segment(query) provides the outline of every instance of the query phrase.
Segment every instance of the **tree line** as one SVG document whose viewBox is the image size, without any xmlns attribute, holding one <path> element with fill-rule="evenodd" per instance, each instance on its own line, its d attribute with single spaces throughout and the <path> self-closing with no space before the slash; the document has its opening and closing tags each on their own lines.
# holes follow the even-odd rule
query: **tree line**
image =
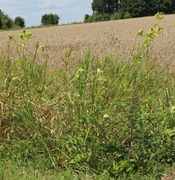
<svg viewBox="0 0 175 180">
<path fill-rule="evenodd" d="M 174 13 L 175 13 L 175 0 L 93 0 L 92 4 L 91 5 L 93 13 L 94 14 L 90 15 L 86 14 L 84 18 L 84 22 L 92 22 L 99 21 L 112 20 L 129 18 L 134 17 L 139 17 L 153 15 L 157 13 L 158 12 L 163 12 L 167 14 Z M 4 29 L 15 28 L 20 27 L 21 28 L 25 27 L 25 19 L 19 16 L 14 19 L 14 20 L 10 18 L 10 17 L 1 10 L 0 11 L 0 29 Z M 59 24 L 60 17 L 56 14 L 44 14 L 41 18 L 41 25 L 55 25 Z"/>
<path fill-rule="evenodd" d="M 19 16 L 17 16 L 14 20 L 11 18 L 1 10 L 0 11 L 0 29 L 8 29 L 15 28 L 13 29 L 20 28 L 24 28 L 25 26 L 25 22 L 24 18 L 23 18 Z M 55 25 L 59 24 L 59 20 L 60 20 L 59 16 L 56 14 L 44 14 L 41 18 L 41 24 L 44 25 Z"/>
<path fill-rule="evenodd" d="M 7 29 L 11 28 L 15 26 L 16 27 L 25 27 L 25 22 L 23 18 L 21 17 L 17 17 L 13 20 L 6 14 L 1 10 L 0 11 L 0 29 Z"/>
<path fill-rule="evenodd" d="M 90 15 L 86 14 L 84 20 L 84 22 L 90 22 L 107 20 L 124 19 L 124 18 L 137 17 L 147 16 L 156 14 L 158 12 L 163 12 L 167 14 L 175 13 L 175 0 L 93 0 L 92 5 L 92 7 L 93 15 Z"/>
</svg>

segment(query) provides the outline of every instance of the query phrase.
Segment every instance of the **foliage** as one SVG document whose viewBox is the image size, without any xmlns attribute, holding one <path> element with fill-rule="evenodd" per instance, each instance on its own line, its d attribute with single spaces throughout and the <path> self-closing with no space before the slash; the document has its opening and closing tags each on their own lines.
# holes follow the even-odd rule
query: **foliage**
<svg viewBox="0 0 175 180">
<path fill-rule="evenodd" d="M 110 16 L 110 20 L 114 20 L 123 19 L 123 13 L 120 11 L 114 13 Z"/>
<path fill-rule="evenodd" d="M 26 56 L 24 50 L 27 46 L 26 41 L 32 37 L 31 33 L 24 31 L 20 34 L 16 36 L 12 35 L 8 36 L 9 40 L 16 46 L 20 58 L 15 61 L 11 61 L 10 58 L 1 57 L 0 78 L 0 152 L 1 162 L 12 162 L 18 166 L 31 166 L 35 169 L 48 170 L 68 169 L 75 172 L 90 174 L 102 174 L 108 177 L 112 177 L 120 179 L 141 179 L 140 177 L 148 176 L 152 179 L 160 178 L 163 172 L 167 166 L 171 166 L 175 161 L 175 97 L 175 80 L 174 75 L 166 68 L 162 67 L 157 63 L 148 58 L 147 49 L 151 46 L 151 42 L 162 33 L 162 29 L 156 24 L 146 32 L 141 29 L 137 34 L 144 39 L 132 56 L 133 62 L 129 63 L 118 61 L 110 56 L 100 59 L 89 53 L 75 65 L 72 64 L 71 57 L 71 52 L 67 53 L 63 60 L 66 65 L 54 70 L 49 71 L 46 63 L 37 63 L 37 55 L 32 55 Z M 36 50 L 44 48 L 37 43 Z M 162 20 L 162 15 L 157 13 L 156 17 Z"/>
<path fill-rule="evenodd" d="M 137 17 L 144 16 L 153 15 L 158 12 L 163 12 L 168 14 L 173 12 L 173 8 L 175 7 L 175 1 L 173 0 L 154 0 L 150 1 L 146 0 L 125 0 L 122 2 L 122 6 L 124 10 L 129 12 L 130 13 L 132 17 Z"/>
<path fill-rule="evenodd" d="M 167 14 L 173 13 L 175 8 L 175 1 L 173 0 L 151 0 L 153 1 L 147 0 L 119 0 L 121 1 L 115 0 L 93 0 L 92 5 L 93 14 L 102 14 L 100 15 L 107 14 L 109 15 L 111 20 L 127 18 L 133 17 L 137 17 L 153 15 L 158 12 L 163 12 Z M 86 21 L 84 22 L 88 22 L 90 21 Z M 92 16 L 93 17 L 95 15 L 92 15 Z M 103 20 L 103 18 L 100 19 Z"/>
<path fill-rule="evenodd" d="M 88 18 L 89 20 L 90 15 L 86 14 L 84 17 L 84 21 L 85 23 L 89 21 Z"/>
<path fill-rule="evenodd" d="M 142 29 L 137 32 L 137 35 L 143 38 L 143 41 L 141 42 L 135 43 L 136 50 L 133 55 L 133 59 L 137 61 L 137 63 L 140 63 L 146 55 L 147 54 L 148 54 L 149 47 L 150 47 L 152 42 L 155 38 L 160 36 L 162 34 L 163 28 L 159 27 L 158 24 L 155 24 L 146 32 L 143 30 Z M 157 13 L 155 16 L 157 20 L 162 20 L 164 17 L 165 16 L 161 13 Z"/>
<path fill-rule="evenodd" d="M 3 14 L 5 13 L 0 10 L 0 29 L 5 29 L 12 28 L 13 24 L 13 20 L 12 19 L 7 16 L 9 15 Z"/>
<path fill-rule="evenodd" d="M 150 4 L 149 2 L 151 1 L 145 0 L 127 0 L 123 1 L 123 6 L 124 10 L 130 13 L 132 17 L 136 17 L 148 15 L 152 15 L 150 13 Z"/>
<path fill-rule="evenodd" d="M 59 23 L 59 19 L 60 19 L 58 15 L 54 14 L 44 14 L 42 17 L 41 21 L 42 25 L 57 25 Z"/>
<path fill-rule="evenodd" d="M 90 15 L 86 14 L 84 20 L 85 23 L 92 22 L 104 21 L 113 20 L 124 19 L 131 18 L 131 15 L 127 12 L 120 11 L 116 12 L 110 15 L 108 14 L 96 14 Z"/>
<path fill-rule="evenodd" d="M 3 25 L 2 18 L 0 16 L 0 29 L 2 29 Z"/>
<path fill-rule="evenodd" d="M 16 17 L 14 21 L 7 15 L 2 11 L 0 9 L 0 29 L 10 29 L 16 26 L 21 27 L 25 27 L 25 23 L 23 18 L 21 17 Z"/>
<path fill-rule="evenodd" d="M 129 12 L 125 12 L 123 18 L 123 19 L 127 19 L 132 17 L 130 13 Z"/>
<path fill-rule="evenodd" d="M 3 19 L 3 25 L 4 29 L 8 29 L 13 27 L 13 20 L 11 19 Z"/>
<path fill-rule="evenodd" d="M 167 14 L 172 13 L 173 13 L 175 6 L 175 1 L 173 0 L 155 0 L 150 2 L 152 7 L 151 13 L 154 14 L 157 12 L 163 12 Z"/>
<path fill-rule="evenodd" d="M 105 13 L 107 14 L 111 14 L 118 10 L 119 7 L 118 0 L 93 0 L 92 5 L 92 9 L 94 13 L 105 14 Z"/>
<path fill-rule="evenodd" d="M 16 17 L 14 21 L 14 24 L 20 27 L 24 28 L 25 26 L 25 20 L 21 17 Z"/>
<path fill-rule="evenodd" d="M 112 20 L 125 19 L 130 18 L 132 16 L 127 12 L 123 12 L 125 11 L 122 10 L 118 11 L 114 13 L 110 16 L 110 20 Z"/>
<path fill-rule="evenodd" d="M 95 15 L 87 16 L 86 14 L 84 22 L 95 22 L 102 21 L 106 21 L 110 19 L 110 16 L 107 14 L 93 14 Z"/>
<path fill-rule="evenodd" d="M 15 36 L 16 35 L 10 34 L 8 35 L 8 39 L 13 43 L 16 48 L 16 51 L 18 55 L 18 57 L 20 60 L 24 60 L 27 59 L 26 53 L 27 45 L 26 41 L 30 40 L 32 37 L 32 33 L 28 32 L 24 29 L 21 33 Z M 35 61 L 37 57 L 38 54 L 38 50 L 43 51 L 44 51 L 45 48 L 42 46 L 37 42 L 35 47 L 34 54 L 29 55 L 34 58 L 31 60 Z"/>
</svg>

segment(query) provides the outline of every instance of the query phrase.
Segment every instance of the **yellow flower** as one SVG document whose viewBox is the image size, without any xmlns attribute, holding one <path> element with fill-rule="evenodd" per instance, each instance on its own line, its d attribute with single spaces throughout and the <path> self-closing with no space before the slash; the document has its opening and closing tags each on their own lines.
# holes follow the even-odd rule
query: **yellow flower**
<svg viewBox="0 0 175 180">
<path fill-rule="evenodd" d="M 164 16 L 162 12 L 157 12 L 159 13 L 155 14 L 156 19 L 160 20 L 164 19 Z"/>
</svg>

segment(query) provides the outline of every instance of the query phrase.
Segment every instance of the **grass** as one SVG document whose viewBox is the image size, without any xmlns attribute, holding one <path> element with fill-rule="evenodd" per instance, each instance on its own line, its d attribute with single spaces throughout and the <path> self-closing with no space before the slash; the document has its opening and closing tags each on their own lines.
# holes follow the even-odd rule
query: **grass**
<svg viewBox="0 0 175 180">
<path fill-rule="evenodd" d="M 26 168 L 27 167 L 18 167 L 10 166 L 7 168 L 1 168 L 0 171 L 0 179 L 3 180 L 42 180 L 63 180 L 105 180 L 104 177 L 94 178 L 96 176 L 91 176 L 71 174 L 69 171 L 62 171 L 64 170 L 56 171 L 50 171 L 52 170 L 45 172 L 41 172 L 37 170 L 35 170 L 30 167 Z"/>
<path fill-rule="evenodd" d="M 5 169 L 3 168 L 0 169 L 0 179 L 3 180 L 42 180 L 63 180 L 98 180 L 98 179 L 101 180 L 105 179 L 102 177 L 97 178 L 93 178 L 93 176 L 79 175 L 74 175 L 67 171 L 63 172 L 65 171 L 60 170 L 60 172 L 55 172 L 49 171 L 45 173 L 29 168 L 16 167 L 12 166 L 11 168 L 9 165 L 9 167 Z"/>
<path fill-rule="evenodd" d="M 174 75 L 169 72 L 155 63 L 147 61 L 138 65 L 116 61 L 109 57 L 99 60 L 89 52 L 86 57 L 75 66 L 68 65 L 52 72 L 47 71 L 47 64 L 38 64 L 33 61 L 18 61 L 12 62 L 1 57 L 0 78 L 0 107 L 1 112 L 0 151 L 1 161 L 5 161 L 10 160 L 22 166 L 28 164 L 37 169 L 48 170 L 60 168 L 67 169 L 72 169 L 76 172 L 83 172 L 89 174 L 106 174 L 112 177 L 123 177 L 138 173 L 144 175 L 153 173 L 156 177 L 160 176 L 166 166 L 171 166 L 174 162 L 175 153 L 174 130 L 174 97 L 175 93 L 174 86 Z"/>
<path fill-rule="evenodd" d="M 0 58 L 0 157 L 1 161 L 0 168 L 2 179 L 9 179 L 14 177 L 18 179 L 32 178 L 35 179 L 86 179 L 160 179 L 167 170 L 174 166 L 175 158 L 175 77 L 173 72 L 171 72 L 169 67 L 165 67 L 150 58 L 148 48 L 155 37 L 161 34 L 162 29 L 154 25 L 148 32 L 140 31 L 139 33 L 144 39 L 140 45 L 141 49 L 137 49 L 133 56 L 131 62 L 122 62 L 111 56 L 107 56 L 101 59 L 89 52 L 75 64 L 71 59 L 70 53 L 63 59 L 64 65 L 51 70 L 47 62 L 37 62 L 38 50 L 44 48 L 38 44 L 33 55 L 25 55 L 25 50 L 26 44 L 26 40 L 31 38 L 31 34 L 25 31 L 18 37 L 21 43 L 19 44 L 13 35 L 9 35 L 9 39 L 17 44 L 19 57 L 16 61 L 12 61 L 9 56 Z"/>
</svg>

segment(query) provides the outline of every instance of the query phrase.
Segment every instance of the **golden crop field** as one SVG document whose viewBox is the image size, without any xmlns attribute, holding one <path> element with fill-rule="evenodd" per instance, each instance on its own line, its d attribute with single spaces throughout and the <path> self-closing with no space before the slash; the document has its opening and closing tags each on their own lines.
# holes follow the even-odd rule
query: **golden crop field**
<svg viewBox="0 0 175 180">
<path fill-rule="evenodd" d="M 102 57 L 108 54 L 118 55 L 117 56 L 123 59 L 128 59 L 128 58 L 132 51 L 134 42 L 137 40 L 136 34 L 139 29 L 148 29 L 152 24 L 157 23 L 164 28 L 164 32 L 161 36 L 156 39 L 154 44 L 152 48 L 153 52 L 159 57 L 158 59 L 169 63 L 174 61 L 175 51 L 175 15 L 166 15 L 163 21 L 159 21 L 152 17 L 148 17 L 131 19 L 102 22 L 85 24 L 63 25 L 51 27 L 39 28 L 31 29 L 28 31 L 32 32 L 34 37 L 32 38 L 31 47 L 33 47 L 33 43 L 38 41 L 47 48 L 47 57 L 51 64 L 60 63 L 60 59 L 64 56 L 64 54 L 67 49 L 72 49 L 72 58 L 78 57 L 82 57 L 87 50 L 92 50 L 98 55 Z M 15 33 L 18 31 L 9 31 L 5 32 L 1 32 L 0 37 L 1 41 L 0 46 L 1 53 L 14 53 L 9 51 L 7 38 L 7 34 L 11 33 Z"/>
</svg>

